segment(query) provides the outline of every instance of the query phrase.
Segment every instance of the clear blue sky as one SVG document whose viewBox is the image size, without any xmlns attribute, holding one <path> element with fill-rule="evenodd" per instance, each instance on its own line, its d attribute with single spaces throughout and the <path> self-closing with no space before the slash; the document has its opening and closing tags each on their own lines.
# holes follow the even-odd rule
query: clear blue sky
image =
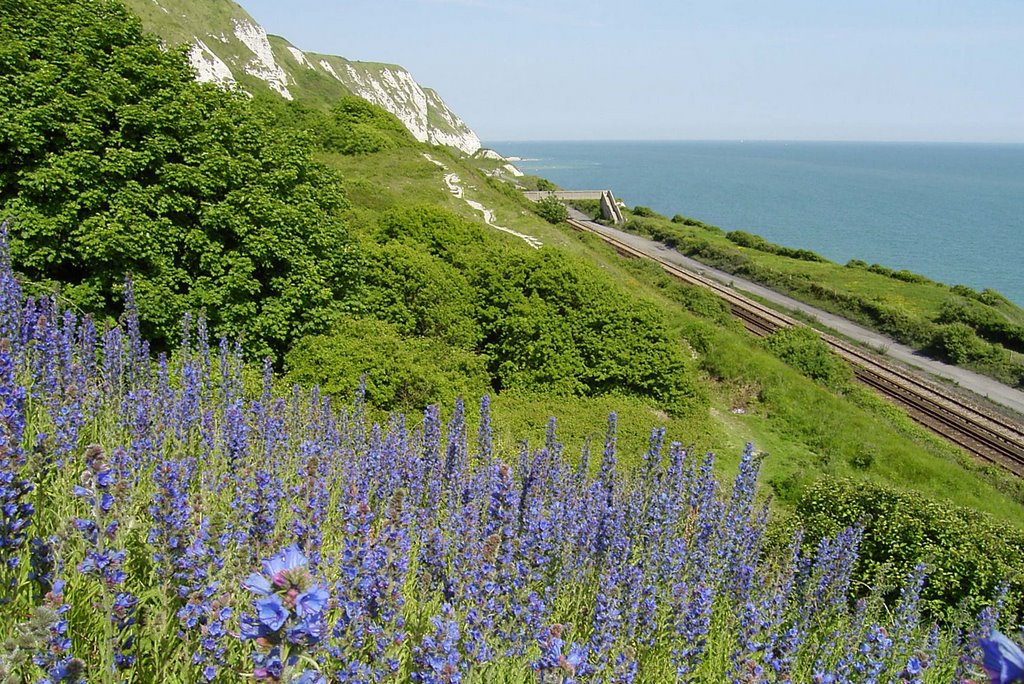
<svg viewBox="0 0 1024 684">
<path fill-rule="evenodd" d="M 421 84 L 435 88 L 484 140 L 615 139 L 740 139 L 907 140 L 1024 142 L 1024 0 L 703 0 L 613 2 L 606 0 L 244 0 L 240 3 L 271 33 L 282 35 L 302 49 L 359 60 L 393 62 L 408 68 Z"/>
</svg>

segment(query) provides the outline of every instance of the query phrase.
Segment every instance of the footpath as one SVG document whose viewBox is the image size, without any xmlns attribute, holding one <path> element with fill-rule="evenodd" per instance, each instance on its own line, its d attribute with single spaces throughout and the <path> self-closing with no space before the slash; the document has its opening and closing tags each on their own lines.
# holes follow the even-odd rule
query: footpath
<svg viewBox="0 0 1024 684">
<path fill-rule="evenodd" d="M 734 289 L 750 294 L 788 310 L 798 312 L 812 318 L 843 336 L 864 344 L 892 359 L 936 377 L 946 380 L 1024 416 L 1024 393 L 983 375 L 922 356 L 916 351 L 882 334 L 859 325 L 846 319 L 806 304 L 755 283 L 708 266 L 690 258 L 658 242 L 591 221 L 579 211 L 570 208 L 570 217 L 584 222 L 595 231 L 617 239 L 646 254 L 715 280 Z"/>
<path fill-rule="evenodd" d="M 428 160 L 445 171 L 444 181 L 450 193 L 457 198 L 462 199 L 473 209 L 481 213 L 485 223 L 496 230 L 510 234 L 524 241 L 534 249 L 538 249 L 544 245 L 539 239 L 497 224 L 494 212 L 480 203 L 465 196 L 465 191 L 457 174 L 450 172 L 447 166 L 424 152 L 423 156 Z"/>
</svg>

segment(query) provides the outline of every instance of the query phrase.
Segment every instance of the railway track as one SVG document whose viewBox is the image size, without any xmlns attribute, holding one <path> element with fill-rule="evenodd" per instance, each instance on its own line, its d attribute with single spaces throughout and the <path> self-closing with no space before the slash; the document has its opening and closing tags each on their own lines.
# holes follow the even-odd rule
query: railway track
<svg viewBox="0 0 1024 684">
<path fill-rule="evenodd" d="M 829 335 L 819 332 L 820 337 L 837 354 L 851 365 L 857 380 L 905 409 L 915 421 L 979 458 L 1024 478 L 1024 427 L 962 399 L 946 389 L 923 380 L 919 376 L 880 357 Z M 688 271 L 636 248 L 614 237 L 593 229 L 584 222 L 570 219 L 569 223 L 577 230 L 593 233 L 624 255 L 648 259 L 656 262 L 671 276 L 685 283 L 710 289 L 727 302 L 733 315 L 754 335 L 765 336 L 779 329 L 803 324 L 706 277 Z"/>
</svg>

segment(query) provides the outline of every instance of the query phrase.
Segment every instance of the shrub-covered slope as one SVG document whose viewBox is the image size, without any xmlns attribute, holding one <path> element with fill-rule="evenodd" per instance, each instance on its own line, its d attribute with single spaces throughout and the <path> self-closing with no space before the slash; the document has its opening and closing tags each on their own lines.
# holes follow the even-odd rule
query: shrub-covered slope
<svg viewBox="0 0 1024 684">
<path fill-rule="evenodd" d="M 976 639 L 998 622 L 998 607 L 974 616 L 928 600 L 935 580 L 957 599 L 976 598 L 941 574 L 930 580 L 927 565 L 918 562 L 897 586 L 871 586 L 855 571 L 859 548 L 877 545 L 858 524 L 818 541 L 770 527 L 768 509 L 755 503 L 759 458 L 747 447 L 731 489 L 713 476 L 713 457 L 665 440 L 659 429 L 628 473 L 618 468 L 617 421 L 612 414 L 595 469 L 567 459 L 553 420 L 538 447 L 496 452 L 486 398 L 473 432 L 460 401 L 446 418 L 431 406 L 419 424 L 396 415 L 385 425 L 368 425 L 362 402 L 340 411 L 315 391 L 277 394 L 268 366 L 261 391 L 247 382 L 243 357 L 226 343 L 211 351 L 202 321 L 184 320 L 185 337 L 172 359 L 151 359 L 129 302 L 126 326 L 101 331 L 51 299 L 25 301 L 9 268 L 5 245 L 0 244 L 0 493 L 3 515 L 0 531 L 0 636 L 9 637 L 0 653 L 0 675 L 9 681 L 279 682 L 305 684 L 333 681 L 442 682 L 705 682 L 738 681 L 789 682 L 959 681 L 982 670 Z"/>
<path fill-rule="evenodd" d="M 702 262 L 762 284 L 823 309 L 867 325 L 903 343 L 942 360 L 982 372 L 1012 386 L 1024 387 L 1024 310 L 993 290 L 976 291 L 964 285 L 947 286 L 906 270 L 899 271 L 857 260 L 841 266 L 807 250 L 779 246 L 743 231 L 726 231 L 679 215 L 669 220 L 644 207 L 635 207 L 625 229 L 655 238 Z"/>
</svg>

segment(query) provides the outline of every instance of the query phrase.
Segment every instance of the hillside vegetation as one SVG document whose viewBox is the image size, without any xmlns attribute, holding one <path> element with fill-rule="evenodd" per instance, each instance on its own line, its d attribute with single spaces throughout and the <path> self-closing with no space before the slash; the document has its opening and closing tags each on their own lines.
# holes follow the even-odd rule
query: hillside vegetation
<svg viewBox="0 0 1024 684">
<path fill-rule="evenodd" d="M 636 207 L 630 214 L 626 229 L 655 239 L 709 265 L 759 283 L 807 303 L 864 324 L 930 356 L 989 375 L 1011 386 L 1024 387 L 1024 310 L 989 288 L 980 292 L 963 285 L 948 286 L 907 270 L 895 270 L 853 259 L 843 266 L 807 250 L 776 245 L 742 230 L 729 231 L 678 215 L 670 219 L 644 207 Z"/>
<path fill-rule="evenodd" d="M 324 684 L 328 681 L 445 682 L 719 682 L 756 670 L 772 681 L 868 681 L 863 673 L 926 682 L 956 681 L 981 667 L 972 635 L 990 629 L 998 612 L 969 613 L 984 596 L 953 591 L 967 601 L 959 611 L 926 581 L 926 564 L 916 561 L 893 595 L 885 581 L 869 589 L 853 571 L 861 545 L 875 557 L 880 539 L 856 523 L 805 547 L 802 535 L 768 527 L 768 511 L 754 501 L 760 459 L 747 447 L 731 489 L 713 476 L 714 458 L 666 441 L 657 429 L 633 469 L 619 471 L 616 416 L 611 414 L 595 469 L 567 459 L 552 419 L 541 447 L 502 454 L 495 450 L 487 398 L 472 431 L 460 401 L 446 420 L 432 406 L 417 426 L 396 415 L 386 426 L 368 424 L 362 400 L 340 412 L 315 391 L 278 395 L 268 366 L 260 389 L 249 390 L 241 350 L 211 350 L 202 325 L 188 319 L 173 362 L 149 357 L 130 300 L 125 324 L 99 333 L 89 319 L 61 312 L 53 300 L 25 300 L 10 269 L 5 243 L 0 243 L 0 331 L 0 429 L 4 516 L 0 536 L 0 627 L 7 638 L 0 650 L 0 674 L 6 681 L 97 682 L 141 681 Z M 984 570 L 1006 570 L 983 556 Z"/>
<path fill-rule="evenodd" d="M 4 650 L 0 664 L 26 676 L 83 658 L 97 681 L 115 681 L 113 667 L 135 672 L 136 682 L 294 678 L 312 664 L 341 679 L 510 681 L 578 674 L 582 681 L 659 681 L 693 672 L 698 681 L 720 681 L 747 659 L 779 680 L 871 667 L 900 677 L 917 648 L 929 681 L 946 681 L 972 661 L 962 629 L 1001 590 L 1010 620 L 1021 604 L 1024 492 L 1015 480 L 972 464 L 862 388 L 817 340 L 792 332 L 754 341 L 711 294 L 673 282 L 652 263 L 622 259 L 596 239 L 544 221 L 521 195 L 457 152 L 418 144 L 394 116 L 351 97 L 324 106 L 197 85 L 180 49 L 163 50 L 122 5 L 104 0 L 0 0 L 0 214 L 11 220 L 1 280 L 0 371 L 4 572 L 14 600 L 0 604 L 0 637 L 31 632 L 47 654 L 34 666 L 24 650 Z M 542 249 L 484 224 L 466 197 L 493 210 L 503 226 L 542 241 Z M 907 639 L 854 662 L 842 655 L 879 640 L 882 628 Z M 771 615 L 747 615 L 747 598 L 775 596 Z M 881 500 L 895 512 L 885 525 L 859 514 Z M 286 569 L 296 596 L 264 585 Z M 732 494 L 716 486 L 712 472 L 737 482 Z M 833 538 L 791 536 L 798 525 Z M 266 579 L 243 579 L 265 560 Z M 926 564 L 941 570 L 921 588 Z M 470 417 L 459 398 L 484 406 Z M 466 198 L 447 190 L 455 174 Z M 802 642 L 780 645 L 793 628 Z M 855 563 L 861 539 L 870 555 Z"/>
</svg>

